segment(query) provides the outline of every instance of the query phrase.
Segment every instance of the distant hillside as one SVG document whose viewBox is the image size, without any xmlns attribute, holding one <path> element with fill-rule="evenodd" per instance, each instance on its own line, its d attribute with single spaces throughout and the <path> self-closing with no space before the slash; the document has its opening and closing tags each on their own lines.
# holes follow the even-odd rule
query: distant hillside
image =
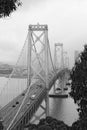
<svg viewBox="0 0 87 130">
<path fill-rule="evenodd" d="M 12 69 L 13 67 L 13 65 L 11 65 L 3 63 L 0 62 L 0 69 Z"/>
<path fill-rule="evenodd" d="M 9 77 L 9 76 L 12 72 L 14 67 L 14 72 L 11 77 L 14 78 L 26 78 L 27 76 L 27 66 L 21 66 L 23 65 L 18 66 L 12 65 L 1 63 L 0 64 L 0 77 Z"/>
<path fill-rule="evenodd" d="M 10 74 L 12 72 L 13 68 L 13 66 L 11 65 L 5 64 L 0 62 L 0 75 L 3 74 Z"/>
</svg>

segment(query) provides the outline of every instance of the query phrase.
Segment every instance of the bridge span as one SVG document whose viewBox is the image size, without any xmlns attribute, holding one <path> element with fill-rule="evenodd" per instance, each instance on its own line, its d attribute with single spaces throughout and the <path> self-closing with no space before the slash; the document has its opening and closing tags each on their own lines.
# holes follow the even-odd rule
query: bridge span
<svg viewBox="0 0 87 130">
<path fill-rule="evenodd" d="M 30 119 L 32 118 L 34 114 L 37 110 L 40 105 L 45 98 L 47 90 L 46 91 L 46 86 L 45 86 L 46 84 L 39 79 L 38 81 L 32 84 L 30 90 L 22 108 L 21 109 L 21 110 L 14 122 L 10 128 L 10 130 L 20 130 L 24 129 L 24 124 L 25 126 L 28 122 L 29 124 Z M 19 96 L 14 99 L 4 107 L 0 110 L 1 115 L 2 113 L 4 128 L 5 126 L 4 130 L 6 130 L 14 117 L 17 111 L 21 104 L 23 99 L 26 94 L 27 89 L 26 91 L 25 89 L 24 93 L 23 91 Z M 66 69 L 63 70 L 61 70 L 55 73 L 53 72 L 52 71 L 49 75 L 49 92 L 51 88 L 53 86 L 55 82 L 59 77 L 63 75 L 67 72 L 69 71 Z M 35 97 L 32 97 L 32 95 L 35 95 Z"/>
<path fill-rule="evenodd" d="M 53 63 L 51 54 L 49 42 L 48 37 L 48 26 L 46 25 L 42 25 L 36 24 L 38 25 L 29 25 L 29 29 L 27 37 L 21 53 L 19 57 L 15 67 L 14 67 L 12 72 L 9 77 L 9 79 L 6 85 L 5 86 L 6 90 L 6 94 L 4 97 L 4 101 L 6 98 L 9 99 L 9 91 L 11 94 L 11 90 L 13 92 L 11 95 L 16 93 L 20 90 L 18 90 L 22 85 L 26 86 L 26 90 L 25 88 L 19 95 L 14 97 L 8 102 L 5 105 L 0 111 L 0 113 L 3 119 L 4 130 L 24 130 L 24 126 L 30 122 L 33 116 L 36 120 L 41 118 L 41 116 L 45 114 L 47 117 L 49 114 L 49 92 L 53 85 L 55 89 L 55 82 L 59 79 L 63 84 L 61 87 L 63 86 L 64 88 L 64 80 L 66 73 L 69 73 L 68 66 L 63 63 L 66 63 L 67 62 L 64 62 L 63 53 L 63 44 L 56 44 L 55 49 L 55 56 L 54 54 L 55 63 Z M 35 113 L 40 106 L 43 110 L 43 112 L 38 118 L 35 114 Z M 13 86 L 14 82 L 12 81 L 15 81 L 17 88 L 16 92 L 13 91 L 15 90 Z M 45 102 L 45 106 L 42 105 L 42 101 L 44 100 Z M 59 57 L 57 53 L 57 52 L 58 50 L 61 55 Z M 3 92 L 2 94 L 3 96 L 5 92 L 3 88 Z M 21 78 L 24 81 L 22 82 Z M 59 66 L 59 62 L 60 60 L 60 64 Z M 24 82 L 26 84 L 22 84 Z M 19 84 L 20 81 L 20 86 Z M 8 98 L 7 96 L 8 93 Z"/>
</svg>

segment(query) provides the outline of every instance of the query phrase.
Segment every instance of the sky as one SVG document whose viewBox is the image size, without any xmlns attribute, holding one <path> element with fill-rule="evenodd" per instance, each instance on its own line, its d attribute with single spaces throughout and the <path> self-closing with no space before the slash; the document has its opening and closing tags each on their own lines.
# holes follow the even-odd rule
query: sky
<svg viewBox="0 0 87 130">
<path fill-rule="evenodd" d="M 29 24 L 37 24 L 38 22 L 41 24 L 47 24 L 48 26 L 48 35 L 50 43 L 50 46 L 52 54 L 53 56 L 54 48 L 54 44 L 57 43 L 63 43 L 64 52 L 65 51 L 67 51 L 69 58 L 70 66 L 73 66 L 74 62 L 74 52 L 75 50 L 82 51 L 83 49 L 83 45 L 87 43 L 87 0 L 21 0 L 22 2 L 22 6 L 17 9 L 17 11 L 13 12 L 10 16 L 10 17 L 0 19 L 0 62 L 10 63 L 14 63 L 15 64 L 17 60 L 19 55 L 22 48 L 27 35 L 28 29 Z"/>
</svg>

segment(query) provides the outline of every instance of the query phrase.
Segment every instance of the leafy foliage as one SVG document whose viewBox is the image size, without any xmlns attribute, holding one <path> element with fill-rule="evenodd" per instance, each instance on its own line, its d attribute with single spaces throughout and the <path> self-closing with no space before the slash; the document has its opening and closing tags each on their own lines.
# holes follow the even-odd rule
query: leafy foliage
<svg viewBox="0 0 87 130">
<path fill-rule="evenodd" d="M 8 16 L 14 11 L 18 8 L 17 7 L 21 5 L 21 4 L 20 0 L 0 0 L 0 18 Z"/>
<path fill-rule="evenodd" d="M 74 102 L 78 104 L 79 108 L 79 110 L 78 108 L 79 114 L 81 119 L 87 117 L 87 44 L 86 46 L 85 44 L 84 49 L 82 53 L 81 52 L 78 59 L 75 63 L 74 67 L 72 69 L 70 76 L 72 81 L 71 86 L 71 90 L 70 94 L 73 99 L 74 97 Z"/>
</svg>

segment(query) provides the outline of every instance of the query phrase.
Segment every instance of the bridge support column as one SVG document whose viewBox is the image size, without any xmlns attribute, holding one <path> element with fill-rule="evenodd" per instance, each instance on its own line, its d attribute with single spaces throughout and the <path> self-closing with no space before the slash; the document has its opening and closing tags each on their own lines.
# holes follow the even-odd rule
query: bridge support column
<svg viewBox="0 0 87 130">
<path fill-rule="evenodd" d="M 62 93 L 65 87 L 65 77 L 64 75 L 61 79 L 61 85 Z"/>
<path fill-rule="evenodd" d="M 49 97 L 48 92 L 47 92 L 45 100 L 46 108 L 46 116 L 49 116 Z"/>
<path fill-rule="evenodd" d="M 45 118 L 49 113 L 48 109 L 46 108 L 49 108 L 49 107 L 47 99 L 50 99 L 46 97 L 44 101 L 43 100 L 42 104 L 40 104 L 38 111 L 34 114 L 32 119 L 31 119 L 30 123 L 37 123 L 38 120 L 39 122 L 41 118 Z M 47 95 L 46 94 L 46 96 L 47 96 Z M 47 107 L 47 106 L 48 106 L 48 107 Z"/>
<path fill-rule="evenodd" d="M 56 80 L 53 87 L 53 93 L 56 94 L 58 89 L 59 87 L 60 89 L 59 84 L 59 80 Z"/>
<path fill-rule="evenodd" d="M 66 74 L 62 74 L 64 75 L 60 77 L 62 78 L 59 79 L 59 85 L 62 91 L 64 90 L 65 87 L 66 89 L 66 85 L 68 78 L 67 74 L 65 73 Z"/>
<path fill-rule="evenodd" d="M 56 83 L 54 83 L 53 88 L 53 92 L 55 95 L 56 91 Z"/>
<path fill-rule="evenodd" d="M 49 68 L 49 64 L 48 51 L 49 51 L 48 48 L 49 47 L 48 44 L 48 30 L 45 30 L 45 69 L 46 79 L 45 77 L 46 82 L 46 86 L 47 92 L 45 101 L 46 105 L 46 116 L 50 115 L 49 114 L 49 89 L 48 80 L 49 76 L 48 78 Z"/>
<path fill-rule="evenodd" d="M 38 38 L 38 34 L 38 33 L 35 32 L 34 35 L 35 37 L 37 37 L 35 41 L 35 38 L 34 41 L 35 45 L 37 41 L 38 44 L 38 40 L 41 44 L 41 48 L 42 48 L 40 52 L 39 50 L 39 55 L 37 52 L 37 59 L 39 59 L 39 63 L 42 65 L 40 66 L 38 71 L 39 71 L 41 67 L 42 69 L 40 72 L 43 72 L 44 76 L 40 73 L 39 74 L 38 76 L 44 81 L 45 85 L 47 91 L 46 92 L 45 101 L 44 99 L 45 103 L 44 101 L 44 106 L 42 105 L 41 104 L 39 108 L 42 108 L 44 112 L 40 113 L 42 114 L 39 113 L 39 116 L 36 116 L 37 112 L 34 116 L 35 119 L 33 121 L 34 123 L 37 119 L 38 120 L 45 114 L 47 116 L 49 116 L 49 73 L 50 67 L 52 63 L 50 62 L 52 62 L 51 59 L 52 61 L 51 57 L 49 44 L 48 35 L 48 29 L 47 25 L 42 25 L 42 26 L 38 24 L 39 25 L 35 25 L 35 29 L 34 26 L 31 26 L 32 31 L 44 31 L 43 32 Z M 37 36 L 35 36 L 35 35 L 37 34 Z M 36 50 L 35 51 L 36 53 Z M 38 75 L 38 72 L 37 73 Z"/>
<path fill-rule="evenodd" d="M 28 36 L 28 48 L 27 61 L 27 68 L 28 72 L 27 75 L 27 90 L 29 86 L 30 86 L 31 80 L 31 52 L 32 48 L 31 39 L 31 31 L 29 31 Z"/>
<path fill-rule="evenodd" d="M 63 44 L 61 43 L 57 43 L 55 44 L 54 53 L 54 63 L 55 69 L 59 69 L 62 68 L 63 70 L 64 66 L 64 62 L 63 49 Z"/>
<path fill-rule="evenodd" d="M 62 78 L 59 78 L 59 84 L 58 85 L 61 90 L 63 90 L 63 83 Z"/>
</svg>

